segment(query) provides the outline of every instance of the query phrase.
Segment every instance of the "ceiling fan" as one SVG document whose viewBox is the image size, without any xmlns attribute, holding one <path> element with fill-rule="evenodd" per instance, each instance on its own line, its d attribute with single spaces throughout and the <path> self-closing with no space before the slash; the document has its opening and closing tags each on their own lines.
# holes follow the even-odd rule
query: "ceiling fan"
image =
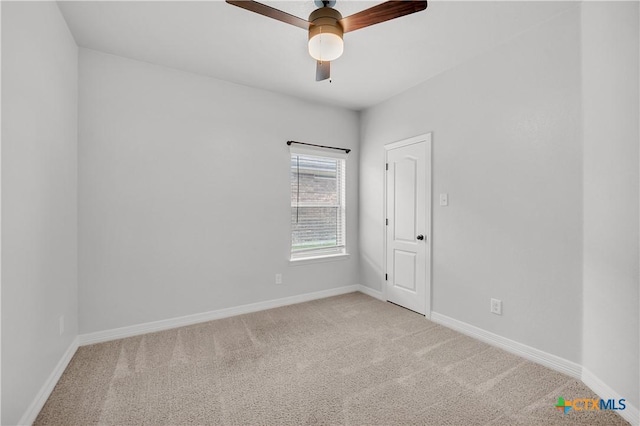
<svg viewBox="0 0 640 426">
<path fill-rule="evenodd" d="M 312 12 L 307 20 L 298 17 L 264 4 L 251 0 L 225 0 L 230 4 L 298 27 L 308 31 L 309 40 L 308 47 L 310 55 L 317 60 L 316 81 L 322 81 L 330 78 L 330 62 L 340 57 L 344 50 L 343 34 L 423 10 L 427 8 L 427 1 L 404 0 L 400 1 L 387 1 L 344 18 L 334 7 L 336 0 L 313 0 L 318 8 Z"/>
</svg>

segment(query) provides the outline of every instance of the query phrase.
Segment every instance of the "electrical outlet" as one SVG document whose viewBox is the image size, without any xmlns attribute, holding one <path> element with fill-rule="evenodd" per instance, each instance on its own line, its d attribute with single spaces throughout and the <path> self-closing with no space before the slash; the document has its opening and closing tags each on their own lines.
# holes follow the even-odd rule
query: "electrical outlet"
<svg viewBox="0 0 640 426">
<path fill-rule="evenodd" d="M 491 313 L 497 314 L 498 315 L 502 315 L 502 301 L 498 299 L 493 299 L 492 297 L 491 302 L 491 307 L 490 309 Z"/>
<path fill-rule="evenodd" d="M 275 273 L 275 284 L 283 284 L 282 275 L 281 273 L 277 273 L 276 275 Z"/>
<path fill-rule="evenodd" d="M 64 332 L 64 317 L 62 314 L 59 318 L 59 335 L 61 336 Z"/>
</svg>

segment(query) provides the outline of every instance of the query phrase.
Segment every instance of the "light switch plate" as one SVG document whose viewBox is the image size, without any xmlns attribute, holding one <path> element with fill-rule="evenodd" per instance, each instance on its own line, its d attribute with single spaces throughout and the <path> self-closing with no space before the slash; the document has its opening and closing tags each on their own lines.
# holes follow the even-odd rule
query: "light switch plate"
<svg viewBox="0 0 640 426">
<path fill-rule="evenodd" d="M 446 193 L 442 193 L 444 194 L 440 194 L 440 206 L 448 206 L 448 194 Z"/>
</svg>

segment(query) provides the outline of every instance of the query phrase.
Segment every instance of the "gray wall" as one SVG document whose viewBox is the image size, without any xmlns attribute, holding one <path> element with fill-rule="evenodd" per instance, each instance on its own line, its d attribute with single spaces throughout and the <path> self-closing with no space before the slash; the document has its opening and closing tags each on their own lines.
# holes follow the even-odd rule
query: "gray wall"
<svg viewBox="0 0 640 426">
<path fill-rule="evenodd" d="M 290 215 L 289 151 L 285 141 L 294 140 L 352 148 L 347 165 L 347 242 L 349 250 L 357 254 L 358 176 L 358 113 L 342 109 L 325 107 L 284 96 L 80 48 L 79 113 L 79 250 L 80 314 L 81 334 L 333 288 L 358 283 L 358 256 L 352 256 L 349 260 L 289 267 Z M 275 285 L 274 275 L 282 272 L 284 285 Z"/>
<path fill-rule="evenodd" d="M 2 309 L 2 424 L 17 424 L 77 334 L 77 48 L 55 2 L 2 2 Z M 59 336 L 59 316 L 65 317 L 65 332 Z"/>
<path fill-rule="evenodd" d="M 639 391 L 639 296 L 638 292 L 639 274 L 638 266 L 639 248 L 638 210 L 639 200 L 639 128 L 638 81 L 640 73 L 638 61 L 639 43 L 639 10 L 637 2 L 584 2 L 582 6 L 582 53 L 584 160 L 584 311 L 583 366 L 639 409 Z"/>
<path fill-rule="evenodd" d="M 581 362 L 582 288 L 582 154 L 580 116 L 580 12 L 576 4 L 566 12 L 483 55 L 444 73 L 363 113 L 361 128 L 360 224 L 361 282 L 380 290 L 383 271 L 383 144 L 433 131 L 433 210 L 432 309 L 436 312 L 575 362 Z M 489 313 L 491 297 L 503 300 L 503 316 Z M 449 207 L 440 207 L 437 203 L 439 193 L 449 193 Z M 575 331 L 560 334 L 558 329 Z"/>
</svg>

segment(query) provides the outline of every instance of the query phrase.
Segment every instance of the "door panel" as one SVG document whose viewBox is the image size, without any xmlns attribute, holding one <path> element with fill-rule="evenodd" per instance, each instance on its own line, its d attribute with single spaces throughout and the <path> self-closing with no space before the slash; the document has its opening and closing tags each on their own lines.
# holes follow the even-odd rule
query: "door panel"
<svg viewBox="0 0 640 426">
<path fill-rule="evenodd" d="M 386 200 L 387 222 L 386 233 L 386 268 L 387 272 L 386 291 L 387 300 L 426 315 L 429 306 L 430 280 L 430 204 L 431 195 L 429 145 L 427 139 L 423 138 L 412 143 L 387 150 L 387 161 L 388 167 L 386 179 L 387 183 Z"/>
<path fill-rule="evenodd" d="M 399 250 L 394 250 L 394 266 L 395 274 L 393 275 L 394 279 L 393 285 L 399 287 L 415 292 L 416 290 L 416 253 Z"/>
<path fill-rule="evenodd" d="M 393 167 L 394 179 L 394 186 L 395 194 L 393 207 L 396 219 L 393 224 L 394 234 L 394 239 L 408 242 L 412 242 L 416 235 L 416 208 L 415 204 L 416 198 L 415 194 L 417 173 L 416 172 L 417 166 L 416 159 L 412 158 L 403 158 Z"/>
</svg>

